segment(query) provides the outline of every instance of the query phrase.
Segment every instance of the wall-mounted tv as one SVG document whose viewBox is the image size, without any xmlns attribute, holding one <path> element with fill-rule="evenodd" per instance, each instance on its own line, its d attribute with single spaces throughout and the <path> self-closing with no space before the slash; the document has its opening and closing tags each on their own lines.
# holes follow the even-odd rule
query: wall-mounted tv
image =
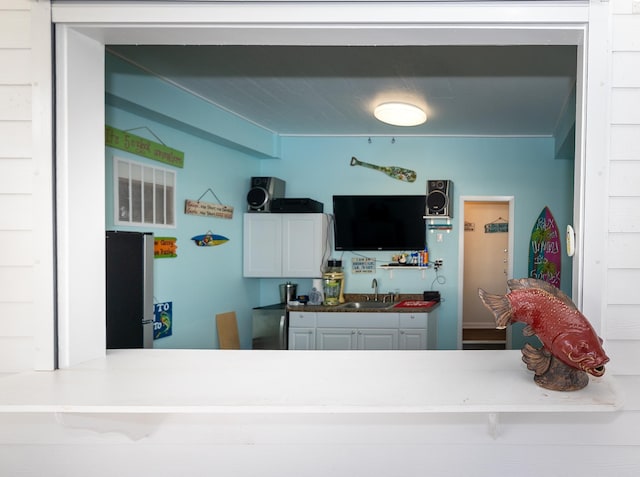
<svg viewBox="0 0 640 477">
<path fill-rule="evenodd" d="M 426 195 L 333 195 L 334 230 L 335 250 L 352 251 L 389 250 L 398 251 L 423 250 L 426 242 L 426 223 L 424 218 L 426 203 Z"/>
</svg>

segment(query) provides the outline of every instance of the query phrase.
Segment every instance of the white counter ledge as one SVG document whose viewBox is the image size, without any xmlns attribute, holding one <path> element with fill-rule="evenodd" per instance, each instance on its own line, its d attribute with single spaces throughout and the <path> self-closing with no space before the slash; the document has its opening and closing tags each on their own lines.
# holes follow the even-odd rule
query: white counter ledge
<svg viewBox="0 0 640 477">
<path fill-rule="evenodd" d="M 614 376 L 593 379 L 585 389 L 572 392 L 555 392 L 538 387 L 533 381 L 533 374 L 522 364 L 520 351 L 249 351 L 187 350 L 119 350 L 108 352 L 106 357 L 65 370 L 11 374 L 0 377 L 0 412 L 127 413 L 390 413 L 502 413 L 525 412 L 604 412 L 621 409 L 622 401 Z"/>
</svg>

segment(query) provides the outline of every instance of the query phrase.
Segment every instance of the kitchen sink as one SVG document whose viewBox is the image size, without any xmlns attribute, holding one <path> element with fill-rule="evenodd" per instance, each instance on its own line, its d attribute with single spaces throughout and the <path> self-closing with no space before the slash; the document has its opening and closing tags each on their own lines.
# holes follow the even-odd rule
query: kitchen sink
<svg viewBox="0 0 640 477">
<path fill-rule="evenodd" d="M 339 308 L 348 309 L 380 309 L 389 308 L 395 304 L 393 303 L 386 303 L 374 301 L 364 301 L 362 302 L 348 302 L 340 306 Z"/>
</svg>

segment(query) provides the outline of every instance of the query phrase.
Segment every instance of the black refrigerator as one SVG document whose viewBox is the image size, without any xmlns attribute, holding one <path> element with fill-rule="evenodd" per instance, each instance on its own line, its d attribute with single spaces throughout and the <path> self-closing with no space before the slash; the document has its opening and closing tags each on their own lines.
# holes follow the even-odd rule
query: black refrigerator
<svg viewBox="0 0 640 477">
<path fill-rule="evenodd" d="M 154 319 L 153 300 L 153 282 L 154 238 L 152 233 L 116 231 L 106 231 L 106 344 L 108 349 L 153 348 L 153 323 Z"/>
</svg>

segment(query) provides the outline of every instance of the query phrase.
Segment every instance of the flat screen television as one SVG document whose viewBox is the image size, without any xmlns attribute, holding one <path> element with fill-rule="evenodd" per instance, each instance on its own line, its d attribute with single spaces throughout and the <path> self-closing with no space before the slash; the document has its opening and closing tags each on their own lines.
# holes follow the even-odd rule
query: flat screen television
<svg viewBox="0 0 640 477">
<path fill-rule="evenodd" d="M 336 250 L 349 251 L 393 250 L 400 251 L 423 250 L 426 242 L 426 223 L 424 218 L 426 203 L 426 195 L 333 195 L 334 231 L 334 244 Z"/>
</svg>

